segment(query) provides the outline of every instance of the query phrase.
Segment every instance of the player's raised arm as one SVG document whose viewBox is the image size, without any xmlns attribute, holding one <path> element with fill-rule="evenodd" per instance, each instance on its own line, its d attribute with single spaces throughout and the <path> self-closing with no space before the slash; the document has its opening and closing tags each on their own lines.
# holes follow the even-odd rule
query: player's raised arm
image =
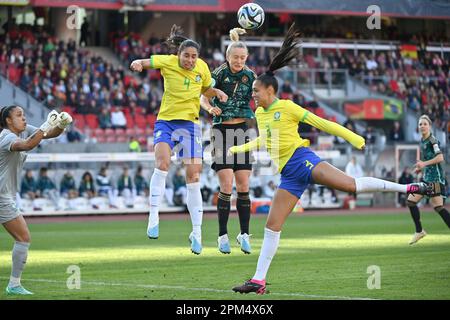
<svg viewBox="0 0 450 320">
<path fill-rule="evenodd" d="M 300 121 L 308 124 L 318 129 L 328 133 L 332 135 L 341 137 L 358 149 L 362 149 L 365 145 L 365 139 L 348 129 L 332 121 L 327 120 L 320 117 L 310 112 L 306 111 L 306 113 L 301 117 Z"/>
<path fill-rule="evenodd" d="M 129 67 L 131 71 L 136 72 L 141 72 L 145 69 L 150 69 L 151 67 L 151 59 L 138 59 L 131 62 L 130 67 Z"/>
</svg>

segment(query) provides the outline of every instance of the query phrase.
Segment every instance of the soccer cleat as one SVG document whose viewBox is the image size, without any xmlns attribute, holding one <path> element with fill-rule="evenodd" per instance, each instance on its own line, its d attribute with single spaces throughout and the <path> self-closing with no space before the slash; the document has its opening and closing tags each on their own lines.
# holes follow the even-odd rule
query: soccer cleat
<svg viewBox="0 0 450 320">
<path fill-rule="evenodd" d="M 201 241 L 194 236 L 193 232 L 191 232 L 191 234 L 189 236 L 189 241 L 191 244 L 191 249 L 192 253 L 199 255 L 201 253 L 202 249 Z"/>
<path fill-rule="evenodd" d="M 257 294 L 261 295 L 266 293 L 266 284 L 265 280 L 257 280 L 251 279 L 247 281 L 243 284 L 243 285 L 235 287 L 232 289 L 234 292 L 238 292 L 242 294 L 245 293 L 245 294 L 249 293 L 254 292 Z"/>
<path fill-rule="evenodd" d="M 431 195 L 433 192 L 433 184 L 429 184 L 422 182 L 418 182 L 420 183 L 412 183 L 407 185 L 407 193 L 410 194 L 429 195 Z"/>
<path fill-rule="evenodd" d="M 245 253 L 246 254 L 250 254 L 251 252 L 250 239 L 250 235 L 249 235 L 245 233 L 243 234 L 238 234 L 237 238 L 237 242 L 240 246 L 241 247 L 241 251 Z"/>
<path fill-rule="evenodd" d="M 25 289 L 23 286 L 19 285 L 20 286 L 12 287 L 7 286 L 5 291 L 7 295 L 33 295 L 33 293 Z"/>
<path fill-rule="evenodd" d="M 411 245 L 417 243 L 420 239 L 424 238 L 427 234 L 425 230 L 422 230 L 422 231 L 418 233 L 416 232 L 413 236 L 410 242 L 408 243 Z"/>
<path fill-rule="evenodd" d="M 149 239 L 158 239 L 159 235 L 159 224 L 155 225 L 157 226 L 152 227 L 148 227 L 147 231 L 147 235 Z"/>
<path fill-rule="evenodd" d="M 218 248 L 221 253 L 226 254 L 230 254 L 231 252 L 231 250 L 228 235 L 226 234 L 223 235 L 218 237 Z"/>
</svg>

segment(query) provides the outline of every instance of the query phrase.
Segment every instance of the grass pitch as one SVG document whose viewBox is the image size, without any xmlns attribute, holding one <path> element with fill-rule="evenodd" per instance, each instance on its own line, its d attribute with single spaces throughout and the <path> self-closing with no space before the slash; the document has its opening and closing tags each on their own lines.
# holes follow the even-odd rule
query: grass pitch
<svg viewBox="0 0 450 320">
<path fill-rule="evenodd" d="M 431 212 L 422 213 L 423 224 L 429 235 L 413 246 L 408 245 L 414 229 L 410 215 L 406 212 L 402 214 L 346 215 L 338 216 L 303 216 L 294 214 L 288 219 L 281 236 L 280 245 L 267 277 L 269 294 L 262 296 L 251 294 L 245 296 L 232 292 L 231 288 L 250 278 L 254 273 L 261 245 L 266 216 L 252 216 L 251 226 L 253 254 L 245 256 L 234 241 L 238 231 L 238 220 L 236 216 L 230 217 L 228 230 L 232 243 L 232 253 L 228 255 L 219 254 L 216 245 L 218 227 L 216 219 L 204 219 L 203 230 L 203 252 L 199 257 L 191 253 L 187 238 L 191 230 L 189 215 L 183 220 L 160 220 L 160 239 L 150 241 L 146 236 L 146 220 L 136 221 L 82 222 L 31 224 L 32 244 L 22 282 L 25 287 L 36 294 L 32 296 L 19 298 L 6 296 L 4 292 L 10 273 L 12 240 L 4 229 L 0 234 L 0 299 L 228 299 L 392 299 L 450 299 L 450 232 L 438 215 Z M 367 289 L 368 279 L 371 275 L 369 266 L 378 266 L 381 272 L 379 289 Z M 67 282 L 74 288 L 73 275 L 70 268 L 79 268 L 81 289 L 68 289 Z"/>
</svg>

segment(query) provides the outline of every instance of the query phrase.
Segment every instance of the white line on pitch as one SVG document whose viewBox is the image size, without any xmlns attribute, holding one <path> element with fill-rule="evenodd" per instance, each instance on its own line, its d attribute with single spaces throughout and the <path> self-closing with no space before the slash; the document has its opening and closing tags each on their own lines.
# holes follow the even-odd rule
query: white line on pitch
<svg viewBox="0 0 450 320">
<path fill-rule="evenodd" d="M 226 290 L 209 288 L 200 288 L 180 286 L 162 285 L 138 284 L 114 283 L 95 281 L 81 281 L 81 285 L 113 286 L 128 287 L 150 289 L 166 289 L 188 291 L 202 291 L 222 293 L 234 293 L 230 290 Z M 288 293 L 270 292 L 269 296 L 301 297 L 307 298 L 330 299 L 353 300 L 377 300 L 377 299 L 362 297 L 332 296 L 334 295 L 320 295 L 297 293 Z M 24 279 L 24 281 L 49 283 L 66 284 L 66 282 L 57 280 L 45 279 Z M 4 277 L 0 277 L 0 279 L 8 279 L 10 278 Z"/>
</svg>

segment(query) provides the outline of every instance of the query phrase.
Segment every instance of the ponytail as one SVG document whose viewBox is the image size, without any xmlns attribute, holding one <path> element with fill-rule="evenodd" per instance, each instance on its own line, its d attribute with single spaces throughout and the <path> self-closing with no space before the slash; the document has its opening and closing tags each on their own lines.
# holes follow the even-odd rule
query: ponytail
<svg viewBox="0 0 450 320">
<path fill-rule="evenodd" d="M 287 34 L 280 49 L 271 62 L 269 66 L 269 72 L 274 72 L 279 69 L 287 65 L 288 63 L 299 55 L 299 51 L 297 47 L 301 42 L 301 37 L 300 39 L 301 34 L 298 30 L 294 29 L 295 23 L 293 23 L 289 29 Z"/>
<path fill-rule="evenodd" d="M 171 29 L 170 34 L 169 36 L 165 42 L 168 47 L 169 47 L 169 51 L 179 53 L 185 49 L 183 48 L 189 47 L 193 47 L 197 49 L 197 51 L 200 51 L 200 45 L 196 42 L 188 38 L 183 35 L 183 31 L 181 27 L 174 24 Z"/>
<path fill-rule="evenodd" d="M 226 57 L 228 58 L 232 49 L 237 48 L 242 48 L 246 50 L 248 55 L 248 49 L 245 43 L 241 41 L 239 41 L 239 36 L 246 33 L 245 29 L 239 28 L 232 28 L 229 33 L 231 41 L 232 41 L 227 48 L 226 53 Z"/>
<path fill-rule="evenodd" d="M 278 82 L 274 75 L 274 72 L 282 68 L 299 55 L 299 51 L 297 47 L 301 44 L 300 32 L 294 28 L 295 24 L 294 22 L 289 29 L 280 49 L 274 57 L 270 63 L 267 71 L 263 74 L 258 77 L 257 80 L 262 82 L 265 87 L 272 86 L 276 93 L 278 90 Z"/>
</svg>

